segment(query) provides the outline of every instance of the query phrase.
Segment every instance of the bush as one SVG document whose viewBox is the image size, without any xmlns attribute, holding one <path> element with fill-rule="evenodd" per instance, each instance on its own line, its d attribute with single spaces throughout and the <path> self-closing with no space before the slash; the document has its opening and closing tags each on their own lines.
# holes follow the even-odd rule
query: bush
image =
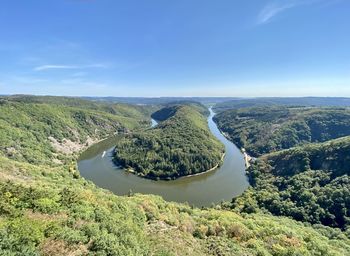
<svg viewBox="0 0 350 256">
<path fill-rule="evenodd" d="M 43 213 L 51 214 L 59 212 L 60 208 L 59 210 L 60 205 L 55 200 L 48 198 L 41 198 L 34 201 L 34 209 L 39 211 Z"/>
</svg>

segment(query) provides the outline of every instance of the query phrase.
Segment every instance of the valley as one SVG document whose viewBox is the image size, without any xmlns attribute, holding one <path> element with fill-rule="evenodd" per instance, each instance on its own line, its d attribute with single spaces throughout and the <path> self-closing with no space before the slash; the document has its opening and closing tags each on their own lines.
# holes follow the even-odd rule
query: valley
<svg viewBox="0 0 350 256">
<path fill-rule="evenodd" d="M 210 132 L 207 125 L 206 119 L 194 106 L 183 104 L 185 105 L 175 105 L 161 109 L 151 115 L 160 123 L 154 128 L 131 134 L 117 141 L 114 153 L 114 161 L 131 172 L 135 173 L 142 177 L 153 179 L 175 179 L 183 176 L 187 176 L 201 173 L 216 169 L 222 163 L 222 159 L 224 155 L 224 149 L 222 145 Z M 196 107 L 206 114 L 206 107 L 198 105 Z"/>
<path fill-rule="evenodd" d="M 347 108 L 331 107 L 322 107 L 268 106 L 254 107 L 232 109 L 220 112 L 214 119 L 218 126 L 228 137 L 232 141 L 238 146 L 245 149 L 248 153 L 254 157 L 260 156 L 264 154 L 310 143 L 324 142 L 330 140 L 350 135 L 350 110 Z"/>
<path fill-rule="evenodd" d="M 116 145 L 120 137 L 116 136 L 92 146 L 82 153 L 78 162 L 78 168 L 82 176 L 92 181 L 99 186 L 110 190 L 119 195 L 126 195 L 130 190 L 136 193 L 156 194 L 161 195 L 165 200 L 180 202 L 186 202 L 197 207 L 210 206 L 214 203 L 219 203 L 223 200 L 230 201 L 232 197 L 240 195 L 249 186 L 245 174 L 245 169 L 243 157 L 238 148 L 221 134 L 216 125 L 212 120 L 214 113 L 209 109 L 212 112 L 208 118 L 208 124 L 210 131 L 225 147 L 225 153 L 222 164 L 217 168 L 208 172 L 197 174 L 199 175 L 181 177 L 175 180 L 154 180 L 146 179 L 128 172 L 123 168 L 119 168 L 113 161 L 113 153 Z M 103 158 L 103 152 L 107 152 Z"/>
<path fill-rule="evenodd" d="M 282 130 L 290 129 L 293 134 L 302 134 L 307 129 L 310 136 L 300 137 L 288 146 L 280 146 L 277 142 L 285 140 L 273 139 L 277 146 L 269 147 L 265 140 L 250 140 L 244 145 L 249 153 L 256 152 L 257 159 L 250 162 L 251 166 L 247 170 L 250 188 L 246 180 L 244 159 L 239 150 L 220 133 L 219 126 L 235 142 L 236 135 L 228 127 L 235 127 L 242 119 L 242 115 L 233 118 L 231 113 L 220 112 L 215 116 L 211 109 L 181 103 L 161 105 L 154 104 L 138 106 L 59 97 L 1 97 L 0 104 L 0 255 L 136 255 L 346 255 L 350 252 L 349 217 L 349 180 L 349 139 L 347 135 L 347 109 L 319 108 L 300 107 L 297 114 L 285 107 L 264 110 L 246 109 L 233 110 L 250 115 L 243 134 L 254 134 L 263 130 L 255 131 L 249 122 L 259 123 L 263 119 L 273 120 L 276 113 Z M 212 141 L 215 145 L 203 144 L 215 159 L 209 167 L 215 166 L 225 150 L 223 162 L 218 169 L 191 177 L 179 177 L 173 181 L 146 179 L 117 167 L 112 160 L 120 142 L 134 152 L 146 152 L 146 148 L 134 148 L 125 140 L 137 135 L 157 138 L 162 144 L 163 134 L 173 134 L 175 148 L 180 148 L 186 135 L 182 128 L 183 124 L 189 132 L 204 132 L 204 138 L 195 133 L 188 140 Z M 324 128 L 321 134 L 314 133 L 310 124 L 314 124 Z M 59 150 L 67 146 L 67 142 L 78 146 L 71 151 Z M 166 163 L 172 162 L 155 150 L 151 156 L 163 157 Z M 151 116 L 159 122 L 151 128 Z M 266 148 L 254 145 L 257 141 Z M 116 192 L 123 184 L 125 189 Z M 169 201 L 192 202 L 187 204 Z M 180 117 L 175 116 L 180 108 Z M 137 163 L 139 158 L 130 158 Z M 308 124 L 309 130 L 301 122 Z M 170 131 L 158 131 L 166 128 Z"/>
</svg>

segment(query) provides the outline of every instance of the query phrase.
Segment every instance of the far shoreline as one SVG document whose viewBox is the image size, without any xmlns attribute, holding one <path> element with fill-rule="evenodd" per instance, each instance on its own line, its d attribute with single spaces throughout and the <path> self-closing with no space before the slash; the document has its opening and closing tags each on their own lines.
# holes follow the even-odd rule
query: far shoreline
<svg viewBox="0 0 350 256">
<path fill-rule="evenodd" d="M 197 173 L 193 174 L 176 177 L 169 177 L 165 178 L 157 177 L 156 178 L 150 177 L 146 175 L 142 175 L 136 172 L 135 171 L 133 168 L 128 167 L 124 167 L 120 165 L 117 164 L 117 161 L 113 160 L 112 160 L 115 165 L 119 167 L 124 171 L 126 172 L 145 179 L 157 181 L 171 181 L 193 177 L 202 175 L 213 171 L 219 168 L 222 163 L 226 153 L 224 152 L 221 157 L 220 160 L 220 162 L 213 167 L 209 169 L 202 172 Z"/>
</svg>

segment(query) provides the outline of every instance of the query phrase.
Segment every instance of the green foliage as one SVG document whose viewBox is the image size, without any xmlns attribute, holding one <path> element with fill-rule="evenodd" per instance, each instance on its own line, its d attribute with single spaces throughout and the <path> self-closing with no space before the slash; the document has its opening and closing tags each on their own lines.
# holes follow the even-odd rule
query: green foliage
<svg viewBox="0 0 350 256">
<path fill-rule="evenodd" d="M 263 154 L 289 148 L 294 146 L 306 144 L 312 142 L 324 142 L 328 140 L 350 135 L 350 111 L 346 109 L 333 108 L 288 107 L 278 106 L 268 107 L 247 108 L 228 110 L 217 114 L 214 119 L 220 129 L 238 146 L 245 149 L 253 156 L 259 156 Z"/>
<path fill-rule="evenodd" d="M 166 255 L 249 255 L 348 255 L 350 248 L 348 243 L 349 239 L 338 229 L 326 228 L 320 224 L 314 227 L 283 217 L 276 217 L 260 213 L 240 215 L 231 211 L 224 210 L 191 208 L 184 205 L 165 202 L 159 198 L 141 195 L 130 198 L 139 202 L 144 211 L 151 213 L 154 218 L 150 222 L 150 239 L 155 244 L 150 246 Z"/>
<path fill-rule="evenodd" d="M 174 105 L 162 109 L 152 115 L 155 118 L 162 121 L 157 127 L 140 132 L 131 134 L 122 139 L 117 142 L 115 150 L 115 161 L 119 164 L 126 168 L 130 168 L 139 175 L 153 179 L 172 179 L 187 175 L 195 174 L 206 171 L 216 166 L 220 163 L 223 152 L 223 147 L 210 132 L 207 125 L 205 117 L 197 111 L 197 109 L 190 106 L 182 105 Z"/>
<path fill-rule="evenodd" d="M 37 187 L 27 187 L 10 182 L 4 183 L 0 182 L 1 194 L 1 201 L 21 210 L 21 215 L 14 216 L 2 213 L 0 216 L 9 216 L 4 225 L 0 225 L 1 242 L 0 254 L 5 251 L 18 252 L 29 252 L 33 255 L 37 254 L 41 243 L 49 239 L 55 241 L 64 241 L 67 246 L 82 244 L 88 245 L 88 250 L 103 255 L 146 255 L 147 247 L 142 229 L 145 219 L 143 213 L 134 204 L 124 203 L 125 199 L 98 193 L 94 194 L 89 190 L 75 188 L 69 189 L 65 187 L 59 193 L 61 200 L 57 200 L 55 193 L 57 189 L 55 186 L 47 187 L 45 193 Z"/>
<path fill-rule="evenodd" d="M 57 106 L 59 98 L 40 98 L 40 102 L 33 103 L 37 98 L 25 98 L 28 102 L 4 102 L 0 110 L 1 120 L 9 119 L 10 125 L 1 126 L 2 141 L 9 140 L 22 141 L 22 146 L 17 148 L 17 154 L 25 156 L 25 152 L 31 152 L 33 158 L 40 161 L 40 165 L 34 164 L 25 157 L 12 157 L 4 151 L 0 158 L 0 255 L 24 255 L 28 256 L 45 255 L 261 255 L 349 255 L 350 249 L 349 230 L 343 233 L 338 229 L 317 225 L 313 226 L 282 217 L 276 217 L 263 213 L 240 214 L 230 211 L 210 208 L 204 209 L 194 208 L 187 205 L 167 202 L 158 196 L 131 194 L 127 197 L 116 196 L 107 191 L 100 189 L 78 176 L 74 178 L 71 171 L 72 162 L 68 161 L 60 165 L 53 165 L 47 160 L 56 157 L 63 158 L 62 153 L 49 150 L 42 160 L 41 147 L 33 151 L 25 145 L 32 143 L 30 134 L 38 133 L 48 135 L 47 130 L 51 126 L 37 123 L 39 116 L 47 117 L 51 123 L 61 123 L 59 116 L 53 115 L 52 109 L 58 108 L 62 114 L 69 112 L 74 102 L 70 99 L 61 106 Z M 105 122 L 98 122 L 94 125 L 83 125 L 82 134 L 93 134 L 96 127 L 105 128 Z M 55 125 L 56 133 L 67 137 L 67 126 Z M 90 107 L 76 105 L 74 110 L 91 112 Z M 64 118 L 69 126 L 76 121 Z M 207 124 L 199 120 L 195 126 Z M 304 163 L 312 167 L 313 160 Z M 31 129 L 25 126 L 23 120 L 28 120 L 27 124 Z M 304 193 L 303 197 L 310 198 L 310 194 Z M 122 127 L 127 127 L 127 123 L 121 123 Z M 38 124 L 35 130 L 31 124 Z M 33 111 L 30 118 L 28 112 Z M 11 134 L 11 129 L 17 131 Z M 46 141 L 41 145 L 48 145 Z"/>
<path fill-rule="evenodd" d="M 5 98 L 0 105 L 0 153 L 12 159 L 38 164 L 52 164 L 54 159 L 61 161 L 64 160 L 68 161 L 72 158 L 69 154 L 86 146 L 87 139 L 92 141 L 107 137 L 117 131 L 121 133 L 127 132 L 128 130 L 148 125 L 147 116 L 140 111 L 139 107 L 123 105 L 113 105 L 109 109 L 92 102 L 94 108 L 84 101 L 68 98 L 70 103 L 76 104 L 64 104 L 66 98 L 55 99 L 55 103 L 62 101 L 62 105 L 49 104 L 39 101 L 41 97 L 28 98 L 24 98 Z M 61 154 L 57 156 L 59 150 L 68 152 L 66 155 Z M 128 107 L 131 111 L 125 111 Z"/>
<path fill-rule="evenodd" d="M 262 157 L 248 169 L 248 174 L 254 189 L 247 190 L 240 198 L 234 199 L 233 207 L 243 212 L 256 212 L 258 207 L 267 210 L 275 215 L 283 215 L 292 217 L 297 220 L 304 221 L 316 224 L 321 223 L 321 224 L 340 228 L 344 230 L 350 227 L 350 177 L 349 179 L 350 171 L 350 137 L 347 137 L 318 144 L 312 144 L 304 146 L 269 154 Z"/>
<path fill-rule="evenodd" d="M 0 104 L 8 101 L 15 102 L 19 102 L 29 104 L 43 104 L 54 105 L 58 107 L 63 107 L 61 106 L 92 110 L 100 112 L 104 112 L 119 116 L 141 119 L 139 120 L 145 119 L 145 117 L 150 115 L 159 107 L 151 105 L 146 106 L 142 105 L 134 105 L 119 103 L 111 103 L 100 101 L 94 101 L 86 100 L 82 98 L 65 97 L 49 96 L 42 96 L 20 95 L 14 95 L 12 96 L 0 97 Z"/>
<path fill-rule="evenodd" d="M 289 106 L 324 107 L 328 107 L 332 106 L 337 107 L 346 107 L 350 106 L 350 102 L 349 98 L 333 97 L 258 97 L 260 98 L 242 99 L 236 99 L 218 102 L 215 106 L 215 111 L 219 112 L 230 109 L 246 108 L 251 107 L 257 107 L 280 106 Z"/>
<path fill-rule="evenodd" d="M 5 224 L 0 230 L 0 255 L 38 255 L 38 251 L 37 248 L 44 238 L 44 232 L 45 224 L 42 222 L 25 218 L 16 218 L 5 223 Z"/>
<path fill-rule="evenodd" d="M 46 198 L 40 198 L 34 202 L 35 207 L 34 209 L 44 213 L 52 214 L 57 212 L 59 207 L 59 205 L 54 199 Z"/>
<path fill-rule="evenodd" d="M 207 107 L 206 107 L 200 103 L 196 102 L 188 101 L 178 101 L 175 103 L 171 103 L 165 104 L 162 108 L 155 112 L 151 115 L 152 118 L 158 121 L 163 121 L 170 118 L 171 117 L 176 114 L 179 109 L 183 106 L 187 106 L 190 107 L 205 116 L 208 116 L 210 113 Z"/>
</svg>

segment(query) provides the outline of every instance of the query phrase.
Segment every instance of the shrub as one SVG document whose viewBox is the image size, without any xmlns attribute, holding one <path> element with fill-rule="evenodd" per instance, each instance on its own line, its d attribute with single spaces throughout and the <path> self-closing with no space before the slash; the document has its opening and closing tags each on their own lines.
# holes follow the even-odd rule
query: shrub
<svg viewBox="0 0 350 256">
<path fill-rule="evenodd" d="M 60 205 L 55 200 L 48 198 L 41 198 L 34 201 L 34 209 L 39 211 L 43 213 L 47 213 L 50 214 L 59 212 L 59 209 Z"/>
</svg>

